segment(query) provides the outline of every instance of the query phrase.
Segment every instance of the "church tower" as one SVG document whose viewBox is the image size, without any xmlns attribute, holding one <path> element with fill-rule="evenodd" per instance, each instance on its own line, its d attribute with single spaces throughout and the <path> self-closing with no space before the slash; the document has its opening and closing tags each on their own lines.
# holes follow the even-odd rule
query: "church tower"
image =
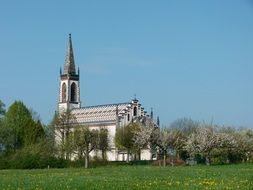
<svg viewBox="0 0 253 190">
<path fill-rule="evenodd" d="M 60 89 L 59 94 L 58 111 L 60 112 L 65 111 L 68 109 L 70 110 L 74 108 L 79 108 L 81 107 L 80 96 L 80 91 L 79 72 L 79 68 L 77 74 L 76 72 L 74 60 L 74 55 L 73 51 L 72 44 L 71 34 L 69 34 L 69 38 L 66 56 L 63 74 L 61 68 L 60 71 Z"/>
</svg>

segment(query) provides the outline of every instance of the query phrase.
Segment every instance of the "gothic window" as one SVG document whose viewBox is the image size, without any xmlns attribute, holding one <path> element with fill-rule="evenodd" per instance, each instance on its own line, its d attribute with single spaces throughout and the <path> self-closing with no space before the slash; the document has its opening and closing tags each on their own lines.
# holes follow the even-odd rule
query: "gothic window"
<svg viewBox="0 0 253 190">
<path fill-rule="evenodd" d="M 77 88 L 75 83 L 73 82 L 71 85 L 71 102 L 76 102 L 77 100 Z"/>
<path fill-rule="evenodd" d="M 64 82 L 62 85 L 62 102 L 66 102 L 66 85 Z"/>
<path fill-rule="evenodd" d="M 130 114 L 127 115 L 127 120 L 130 121 Z"/>
<path fill-rule="evenodd" d="M 134 116 L 137 116 L 137 107 L 134 107 Z"/>
</svg>

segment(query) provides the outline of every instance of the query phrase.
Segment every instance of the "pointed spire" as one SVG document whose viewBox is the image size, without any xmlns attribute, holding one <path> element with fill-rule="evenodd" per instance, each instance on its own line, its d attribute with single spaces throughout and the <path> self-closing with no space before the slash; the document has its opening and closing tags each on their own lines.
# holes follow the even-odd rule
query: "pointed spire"
<svg viewBox="0 0 253 190">
<path fill-rule="evenodd" d="M 76 74 L 74 59 L 74 55 L 73 51 L 72 44 L 71 34 L 69 34 L 69 38 L 67 50 L 65 62 L 63 75 L 64 74 Z"/>
<path fill-rule="evenodd" d="M 160 124 L 160 120 L 158 115 L 157 117 L 157 125 L 159 128 Z"/>
<path fill-rule="evenodd" d="M 152 121 L 153 119 L 153 108 L 151 108 L 151 114 L 150 114 Z"/>
</svg>

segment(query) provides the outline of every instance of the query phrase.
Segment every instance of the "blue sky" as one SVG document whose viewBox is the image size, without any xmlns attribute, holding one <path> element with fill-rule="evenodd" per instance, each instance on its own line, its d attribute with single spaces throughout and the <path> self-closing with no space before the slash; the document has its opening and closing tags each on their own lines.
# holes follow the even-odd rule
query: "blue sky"
<svg viewBox="0 0 253 190">
<path fill-rule="evenodd" d="M 0 99 L 8 106 L 15 100 L 20 100 L 40 114 L 42 121 L 48 123 L 57 107 L 59 83 L 59 69 L 63 67 L 67 45 L 68 33 L 72 34 L 73 45 L 76 65 L 80 67 L 81 77 L 81 95 L 82 105 L 91 105 L 113 103 L 130 101 L 135 94 L 148 112 L 153 107 L 155 115 L 159 115 L 162 124 L 166 125 L 179 118 L 186 117 L 201 121 L 204 120 L 208 122 L 212 120 L 216 123 L 224 125 L 253 127 L 253 25 L 253 0 L 239 0 L 186 1 L 173 0 L 153 1 L 149 0 L 105 1 L 52 1 L 48 0 L 40 1 L 16 1 L 1 1 L 0 14 L 0 59 Z"/>
</svg>

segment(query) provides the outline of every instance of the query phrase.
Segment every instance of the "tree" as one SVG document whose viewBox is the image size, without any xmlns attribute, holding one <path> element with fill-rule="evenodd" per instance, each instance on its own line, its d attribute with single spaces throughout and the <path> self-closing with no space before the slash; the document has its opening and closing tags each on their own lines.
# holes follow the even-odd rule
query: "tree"
<svg viewBox="0 0 253 190">
<path fill-rule="evenodd" d="M 5 113 L 5 105 L 0 99 L 0 120 L 2 118 Z"/>
<path fill-rule="evenodd" d="M 44 134 L 44 130 L 40 122 L 35 122 L 32 117 L 31 113 L 23 103 L 23 102 L 19 101 L 15 101 L 9 108 L 5 115 L 4 120 L 4 125 L 3 130 L 4 130 L 6 135 L 7 135 L 5 138 L 5 142 L 4 146 L 8 149 L 13 149 L 14 151 L 28 145 L 36 143 Z"/>
<path fill-rule="evenodd" d="M 57 113 L 54 118 L 52 123 L 55 140 L 57 145 L 60 146 L 60 153 L 61 157 L 66 159 L 70 159 L 71 155 L 71 154 L 73 151 L 71 145 L 71 140 L 72 142 L 71 135 L 71 134 L 74 128 L 78 126 L 75 126 L 77 122 L 75 117 L 71 112 L 71 110 L 66 110 L 65 112 Z"/>
<path fill-rule="evenodd" d="M 3 146 L 4 144 L 4 139 L 6 134 L 3 134 L 6 132 L 3 130 L 2 117 L 3 117 L 5 113 L 5 109 L 4 108 L 5 106 L 1 100 L 0 101 L 0 152 L 2 152 L 4 148 Z"/>
<path fill-rule="evenodd" d="M 199 154 L 204 157 L 205 157 L 206 161 L 206 164 L 209 165 L 210 163 L 210 158 L 212 150 L 213 150 L 219 146 L 219 137 L 217 131 L 217 129 L 211 125 L 208 125 L 204 123 L 203 122 L 202 126 L 197 129 L 196 132 L 192 133 L 188 138 L 184 147 L 187 150 L 191 157 L 196 156 L 194 155 Z"/>
<path fill-rule="evenodd" d="M 91 130 L 87 127 L 84 127 L 80 128 L 76 128 L 74 131 L 74 149 L 77 150 L 77 153 L 80 159 L 84 153 L 85 163 L 85 168 L 88 168 L 89 166 L 89 156 L 90 152 L 97 149 L 99 140 L 99 134 L 97 130 Z"/>
<path fill-rule="evenodd" d="M 185 118 L 182 118 L 178 119 L 171 123 L 170 126 L 171 129 L 176 129 L 186 136 L 187 136 L 192 133 L 196 131 L 196 130 L 199 126 L 199 122 L 194 121 L 191 119 Z"/>
<path fill-rule="evenodd" d="M 163 166 L 166 166 L 166 158 L 169 150 L 174 150 L 176 146 L 177 134 L 175 130 L 171 129 L 161 129 L 157 135 L 158 135 L 157 138 L 156 142 L 158 150 L 163 156 Z"/>
<path fill-rule="evenodd" d="M 43 126 L 40 120 L 34 121 L 35 120 L 30 120 L 28 125 L 24 131 L 24 139 L 25 146 L 30 145 L 32 145 L 38 143 L 40 140 L 45 138 L 45 131 Z"/>
<path fill-rule="evenodd" d="M 247 129 L 245 130 L 240 131 L 240 135 L 241 134 L 243 141 L 242 139 L 243 144 L 242 146 L 238 145 L 240 146 L 238 147 L 243 147 L 243 151 L 247 162 L 248 161 L 249 162 L 251 158 L 252 160 L 253 154 L 253 132 L 252 128 L 251 130 L 249 129 Z"/>
<path fill-rule="evenodd" d="M 122 149 L 127 151 L 127 162 L 129 162 L 129 157 L 130 153 L 135 151 L 134 142 L 134 137 L 135 131 L 138 131 L 140 127 L 138 123 L 131 123 L 126 126 L 118 128 L 117 128 L 115 136 L 115 143 L 118 149 Z"/>
<path fill-rule="evenodd" d="M 227 127 L 228 128 L 216 126 L 216 130 L 215 131 L 217 140 L 216 147 L 212 150 L 211 155 L 213 159 L 214 160 L 218 163 L 230 163 L 231 159 L 235 153 L 238 145 L 237 141 L 235 137 L 235 129 Z"/>
<path fill-rule="evenodd" d="M 233 162 L 244 161 L 250 161 L 250 160 L 253 155 L 253 131 L 249 129 L 240 129 L 242 130 L 238 130 L 233 133 L 233 137 L 236 144 L 230 153 L 230 160 L 235 161 Z"/>
<path fill-rule="evenodd" d="M 176 133 L 177 137 L 175 144 L 177 158 L 180 158 L 184 160 L 188 157 L 187 152 L 184 148 L 186 142 L 188 137 L 197 130 L 200 124 L 200 123 L 191 119 L 187 118 L 180 118 L 171 123 L 169 127 L 170 128 Z"/>
<path fill-rule="evenodd" d="M 141 160 L 141 149 L 142 149 L 148 146 L 148 145 L 150 141 L 151 136 L 155 128 L 153 127 L 151 127 L 147 126 L 147 127 L 140 125 L 139 129 L 135 131 L 134 132 L 133 140 L 134 142 L 134 146 L 136 147 L 138 154 L 139 160 Z"/>
<path fill-rule="evenodd" d="M 108 130 L 105 128 L 101 128 L 99 131 L 99 140 L 98 149 L 101 150 L 103 162 L 104 161 L 106 160 L 106 153 L 109 149 L 109 143 Z"/>
</svg>

